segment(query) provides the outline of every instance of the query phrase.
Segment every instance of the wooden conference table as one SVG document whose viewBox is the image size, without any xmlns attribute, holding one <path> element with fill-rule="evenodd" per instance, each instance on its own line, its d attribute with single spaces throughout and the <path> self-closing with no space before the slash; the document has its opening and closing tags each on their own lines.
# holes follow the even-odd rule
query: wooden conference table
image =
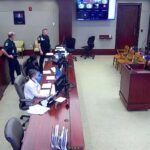
<svg viewBox="0 0 150 150">
<path fill-rule="evenodd" d="M 31 115 L 27 129 L 25 133 L 24 140 L 23 138 L 22 150 L 51 150 L 50 144 L 51 142 L 51 135 L 52 127 L 53 127 L 57 124 L 59 124 L 69 129 L 68 139 L 69 141 L 69 149 L 74 150 L 72 149 L 84 150 L 84 140 L 82 124 L 80 109 L 79 98 L 78 99 L 77 87 L 70 89 L 69 95 L 70 93 L 70 98 L 68 99 L 69 103 L 69 109 L 66 108 L 66 102 L 62 103 L 63 104 L 58 104 L 57 108 L 54 107 L 50 109 L 50 111 L 43 115 Z M 69 71 L 68 76 L 70 82 L 76 85 L 76 82 L 74 68 L 73 60 L 71 56 L 69 56 L 68 59 L 69 65 L 71 65 L 71 67 L 69 67 Z M 44 70 L 46 70 L 50 69 L 52 65 L 51 62 L 46 62 L 45 65 Z M 42 83 L 46 83 L 46 75 L 43 75 L 43 78 Z"/>
</svg>

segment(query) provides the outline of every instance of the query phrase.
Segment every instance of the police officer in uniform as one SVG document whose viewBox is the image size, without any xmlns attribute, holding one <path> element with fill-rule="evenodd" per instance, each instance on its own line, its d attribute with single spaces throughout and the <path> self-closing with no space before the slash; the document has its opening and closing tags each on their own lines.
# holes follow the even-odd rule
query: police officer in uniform
<svg viewBox="0 0 150 150">
<path fill-rule="evenodd" d="M 47 30 L 46 28 L 42 30 L 42 36 L 41 34 L 38 38 L 39 47 L 40 51 L 40 59 L 39 61 L 40 69 L 41 74 L 43 70 L 43 65 L 44 59 L 46 55 L 46 53 L 50 52 L 51 48 L 50 41 L 48 34 L 48 28 Z"/>
<path fill-rule="evenodd" d="M 20 67 L 19 63 L 17 59 L 17 52 L 16 47 L 14 42 L 15 34 L 14 32 L 9 32 L 8 34 L 8 38 L 5 42 L 4 45 L 4 49 L 8 54 L 9 55 L 13 56 L 11 57 L 13 58 L 8 57 L 9 69 L 10 76 L 11 80 L 11 83 L 14 84 L 15 77 L 14 74 L 15 70 L 18 76 L 19 75 L 21 74 Z"/>
</svg>

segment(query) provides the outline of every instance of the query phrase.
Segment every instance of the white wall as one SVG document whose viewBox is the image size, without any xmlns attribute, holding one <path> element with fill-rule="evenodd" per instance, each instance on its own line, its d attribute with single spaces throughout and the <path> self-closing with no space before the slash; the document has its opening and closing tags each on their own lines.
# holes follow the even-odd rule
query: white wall
<svg viewBox="0 0 150 150">
<path fill-rule="evenodd" d="M 52 47 L 53 47 L 57 44 L 58 44 L 59 25 L 58 21 L 58 11 L 59 13 L 58 7 L 57 0 L 8 0 L 0 0 L 0 46 L 4 42 L 7 37 L 7 32 L 12 31 L 16 32 L 16 39 L 21 39 L 25 41 L 25 45 L 26 49 L 31 49 L 35 39 L 37 38 L 37 36 L 41 34 L 41 30 L 45 27 L 49 29 L 49 34 L 51 42 Z M 24 25 L 14 25 L 13 20 L 13 11 L 16 10 L 24 10 L 25 12 L 25 18 L 26 24 Z M 29 6 L 32 6 L 33 10 L 31 12 L 27 10 Z"/>
<path fill-rule="evenodd" d="M 75 8 L 74 6 L 73 15 L 73 35 L 76 39 L 77 40 L 76 47 L 80 49 L 83 45 L 85 45 L 89 36 L 94 35 L 96 36 L 95 45 L 95 49 L 113 49 L 115 48 L 116 34 L 116 20 L 102 21 L 77 21 L 75 18 Z M 119 0 L 116 2 L 123 3 L 142 3 L 141 18 L 140 25 L 140 29 L 143 29 L 143 32 L 139 32 L 139 38 L 138 47 L 141 48 L 145 47 L 146 45 L 147 40 L 148 26 L 150 11 L 150 1 L 148 0 Z M 101 35 L 102 34 L 111 34 L 113 38 L 112 40 L 99 40 L 99 35 Z M 116 17 L 117 19 L 117 16 Z"/>
</svg>

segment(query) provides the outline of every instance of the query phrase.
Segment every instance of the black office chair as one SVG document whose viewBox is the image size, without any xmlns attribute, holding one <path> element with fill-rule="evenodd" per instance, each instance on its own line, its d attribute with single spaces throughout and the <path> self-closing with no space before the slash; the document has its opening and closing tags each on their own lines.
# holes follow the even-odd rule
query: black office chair
<svg viewBox="0 0 150 150">
<path fill-rule="evenodd" d="M 21 71 L 24 77 L 26 77 L 26 68 L 27 60 L 29 59 L 25 59 L 22 63 L 23 64 L 20 64 Z"/>
<path fill-rule="evenodd" d="M 73 54 L 75 51 L 75 47 L 76 39 L 72 37 L 66 37 L 63 43 L 63 44 L 66 48 L 67 52 Z M 77 57 L 75 56 L 73 56 L 73 58 L 76 62 L 77 61 Z"/>
<path fill-rule="evenodd" d="M 94 59 L 95 55 L 94 56 L 93 50 L 94 46 L 95 36 L 90 36 L 92 37 L 89 37 L 87 42 L 87 46 L 84 46 L 82 47 L 84 50 L 83 54 L 80 56 L 82 57 L 86 58 L 84 59 L 91 57 Z"/>
<path fill-rule="evenodd" d="M 19 107 L 20 109 L 26 111 L 24 110 L 28 110 L 29 106 L 33 105 L 32 104 L 31 99 L 25 99 L 24 92 L 24 86 L 26 82 L 26 77 L 22 76 L 24 75 L 19 75 L 15 80 L 15 81 L 14 85 L 17 93 L 19 97 Z M 25 117 L 26 118 L 25 122 L 21 125 L 24 127 L 29 120 L 30 116 L 26 115 L 22 115 L 20 118 L 22 121 Z"/>
<path fill-rule="evenodd" d="M 24 131 L 22 126 L 20 122 L 17 118 L 12 118 L 8 120 L 5 126 L 4 133 L 6 139 L 11 145 L 13 149 L 14 150 L 19 150 L 21 149 L 22 141 L 22 140 L 24 136 Z"/>
</svg>

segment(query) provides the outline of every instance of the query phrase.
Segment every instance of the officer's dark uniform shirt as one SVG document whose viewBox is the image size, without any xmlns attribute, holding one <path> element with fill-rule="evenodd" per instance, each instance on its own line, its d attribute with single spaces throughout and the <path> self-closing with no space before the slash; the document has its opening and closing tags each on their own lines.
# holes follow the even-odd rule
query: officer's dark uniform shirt
<svg viewBox="0 0 150 150">
<path fill-rule="evenodd" d="M 45 53 L 49 52 L 51 47 L 50 42 L 49 36 L 45 35 L 40 35 L 38 38 L 38 42 L 41 46 L 41 48 L 43 52 L 44 53 Z"/>
<path fill-rule="evenodd" d="M 9 55 L 17 56 L 17 50 L 15 44 L 12 40 L 8 39 L 7 39 L 4 44 L 4 48 L 7 52 Z"/>
</svg>

